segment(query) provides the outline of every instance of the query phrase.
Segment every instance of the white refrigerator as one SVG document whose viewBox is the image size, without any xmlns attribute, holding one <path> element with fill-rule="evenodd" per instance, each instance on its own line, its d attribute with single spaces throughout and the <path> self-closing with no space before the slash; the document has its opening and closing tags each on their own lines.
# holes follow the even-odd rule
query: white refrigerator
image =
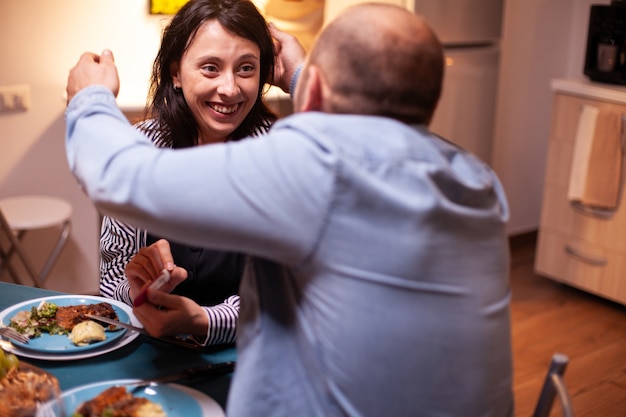
<svg viewBox="0 0 626 417">
<path fill-rule="evenodd" d="M 495 108 L 499 69 L 501 27 L 503 18 L 503 0 L 375 0 L 399 5 L 424 16 L 435 31 L 444 45 L 446 63 L 443 92 L 430 129 L 434 132 L 474 153 L 490 165 L 495 117 Z M 324 14 L 325 24 L 329 22 L 344 8 L 365 1 L 361 0 L 326 0 Z"/>
</svg>

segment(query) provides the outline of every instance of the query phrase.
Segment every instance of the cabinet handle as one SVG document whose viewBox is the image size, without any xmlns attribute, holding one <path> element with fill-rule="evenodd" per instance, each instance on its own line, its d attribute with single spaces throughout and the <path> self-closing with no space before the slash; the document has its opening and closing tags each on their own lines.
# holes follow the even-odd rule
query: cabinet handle
<svg viewBox="0 0 626 417">
<path fill-rule="evenodd" d="M 570 201 L 570 205 L 577 210 L 583 214 L 588 215 L 594 217 L 605 219 L 611 218 L 614 214 L 616 210 L 610 209 L 606 209 L 590 206 L 584 204 L 579 201 Z"/>
<path fill-rule="evenodd" d="M 592 265 L 599 266 L 605 266 L 608 261 L 606 258 L 594 257 L 585 255 L 580 253 L 580 252 L 569 245 L 565 245 L 565 251 L 566 253 L 575 257 L 583 261 Z"/>
</svg>

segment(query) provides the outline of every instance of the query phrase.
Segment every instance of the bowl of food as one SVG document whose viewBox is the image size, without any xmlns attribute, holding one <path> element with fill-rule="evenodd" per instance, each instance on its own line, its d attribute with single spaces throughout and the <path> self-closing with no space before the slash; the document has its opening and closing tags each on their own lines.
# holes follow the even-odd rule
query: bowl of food
<svg viewBox="0 0 626 417">
<path fill-rule="evenodd" d="M 12 354 L 0 349 L 0 405 L 0 417 L 30 417 L 36 415 L 38 407 L 42 404 L 55 399 L 60 395 L 59 381 L 51 374 L 37 367 L 22 361 Z"/>
<path fill-rule="evenodd" d="M 102 417 L 113 416 L 136 417 L 225 417 L 224 411 L 216 401 L 204 393 L 189 387 L 177 384 L 148 382 L 136 379 L 122 379 L 96 382 L 76 387 L 63 392 L 60 397 L 45 404 L 38 410 L 37 417 Z"/>
</svg>

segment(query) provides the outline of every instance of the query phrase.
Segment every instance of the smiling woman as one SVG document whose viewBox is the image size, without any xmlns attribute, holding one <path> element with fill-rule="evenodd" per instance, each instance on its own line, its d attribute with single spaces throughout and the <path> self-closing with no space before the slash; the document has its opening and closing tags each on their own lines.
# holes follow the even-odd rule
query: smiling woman
<svg viewBox="0 0 626 417">
<path fill-rule="evenodd" d="M 153 64 L 147 118 L 135 127 L 148 136 L 156 146 L 177 149 L 239 140 L 251 136 L 262 136 L 276 119 L 263 100 L 263 94 L 274 69 L 274 45 L 266 21 L 250 0 L 190 0 L 176 14 L 163 32 L 160 48 Z M 179 334 L 194 335 L 197 342 L 205 345 L 233 343 L 236 337 L 239 308 L 238 289 L 245 261 L 243 254 L 208 250 L 166 241 L 149 232 L 105 216 L 101 231 L 101 295 L 131 304 L 146 281 L 151 281 L 160 274 L 165 264 L 153 271 L 154 264 L 142 265 L 149 251 L 158 251 L 162 259 L 171 256 L 176 266 L 171 272 L 171 280 L 159 291 L 170 292 L 168 301 L 159 303 L 164 308 L 158 309 L 149 302 L 137 307 L 134 313 L 150 334 L 159 337 Z"/>
</svg>

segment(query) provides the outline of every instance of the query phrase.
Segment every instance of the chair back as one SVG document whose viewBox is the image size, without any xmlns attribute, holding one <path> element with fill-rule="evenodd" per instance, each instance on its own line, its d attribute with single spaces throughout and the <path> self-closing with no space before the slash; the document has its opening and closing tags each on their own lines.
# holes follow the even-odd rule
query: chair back
<svg viewBox="0 0 626 417">
<path fill-rule="evenodd" d="M 553 406 L 554 400 L 558 396 L 560 400 L 562 413 L 564 417 L 574 417 L 574 414 L 571 399 L 567 389 L 563 381 L 563 376 L 569 361 L 568 356 L 558 353 L 553 355 L 534 413 L 532 417 L 548 417 Z"/>
</svg>

